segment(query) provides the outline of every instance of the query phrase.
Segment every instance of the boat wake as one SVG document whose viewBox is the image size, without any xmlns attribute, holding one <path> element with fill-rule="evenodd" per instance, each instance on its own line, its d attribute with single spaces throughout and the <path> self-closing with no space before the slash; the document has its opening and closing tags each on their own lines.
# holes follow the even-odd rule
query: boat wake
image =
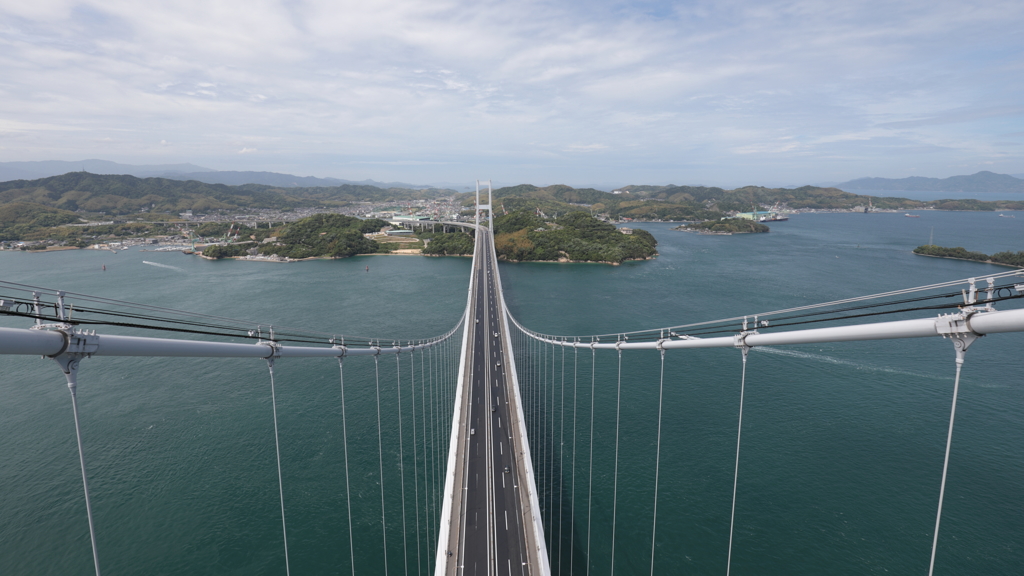
<svg viewBox="0 0 1024 576">
<path fill-rule="evenodd" d="M 169 265 L 152 262 L 147 261 L 143 261 L 144 265 L 145 264 L 162 268 L 170 269 L 183 272 L 185 271 L 181 268 Z"/>
<path fill-rule="evenodd" d="M 859 370 L 883 373 L 935 380 L 953 380 L 949 377 L 938 376 L 919 373 L 900 369 L 881 366 L 877 366 L 836 358 L 830 356 L 799 351 L 765 347 L 753 347 L 752 351 L 817 361 L 837 365 L 847 366 Z"/>
</svg>

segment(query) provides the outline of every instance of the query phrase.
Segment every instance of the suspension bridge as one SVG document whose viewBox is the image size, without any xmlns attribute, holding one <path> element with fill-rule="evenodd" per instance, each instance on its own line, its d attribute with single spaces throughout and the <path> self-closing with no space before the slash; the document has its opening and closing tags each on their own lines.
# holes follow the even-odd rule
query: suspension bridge
<svg viewBox="0 0 1024 576">
<path fill-rule="evenodd" d="M 1016 271 L 713 321 L 630 332 L 576 336 L 550 335 L 531 330 L 512 317 L 505 302 L 492 235 L 489 188 L 481 204 L 479 182 L 475 223 L 446 223 L 470 228 L 476 239 L 465 310 L 454 326 L 433 339 L 385 340 L 267 325 L 3 281 L 0 313 L 33 323 L 29 328 L 0 328 L 0 354 L 31 355 L 52 359 L 63 375 L 71 395 L 85 507 L 95 573 L 100 575 L 104 551 L 99 548 L 89 486 L 88 443 L 79 426 L 78 383 L 83 367 L 106 356 L 244 358 L 265 361 L 270 384 L 284 573 L 290 574 L 288 508 L 281 459 L 274 366 L 278 359 L 321 358 L 338 362 L 350 565 L 355 575 L 358 556 L 378 558 L 384 574 L 499 575 L 591 574 L 594 555 L 607 556 L 612 576 L 616 569 L 617 537 L 638 527 L 620 525 L 620 431 L 623 425 L 623 355 L 657 354 L 657 405 L 649 549 L 639 554 L 650 560 L 642 572 L 658 573 L 659 517 L 666 355 L 692 349 L 723 348 L 739 352 L 737 419 L 731 505 L 723 573 L 732 573 L 748 353 L 755 348 L 814 343 L 927 338 L 949 339 L 954 374 L 945 453 L 938 487 L 928 573 L 935 569 L 961 373 L 968 349 L 979 337 L 1024 331 L 1024 309 L 997 310 L 995 306 L 1024 296 L 1024 285 Z M 346 366 L 371 361 L 376 404 L 377 481 L 369 488 L 380 491 L 380 549 L 368 550 L 354 545 L 351 496 L 354 479 L 349 476 L 349 432 L 346 422 Z M 610 543 L 593 543 L 595 425 L 615 435 L 611 463 Z M 594 393 L 598 354 L 610 354 L 614 377 L 614 419 L 595 422 Z M 384 482 L 395 462 L 385 462 L 385 428 L 397 424 L 398 486 Z M 104 332 L 115 327 L 186 334 L 190 339 L 117 335 Z M 577 400 L 590 375 L 589 407 Z M 590 484 L 577 495 L 578 474 Z M 887 315 L 901 315 L 899 320 L 875 321 Z M 945 313 L 924 317 L 926 309 Z"/>
</svg>

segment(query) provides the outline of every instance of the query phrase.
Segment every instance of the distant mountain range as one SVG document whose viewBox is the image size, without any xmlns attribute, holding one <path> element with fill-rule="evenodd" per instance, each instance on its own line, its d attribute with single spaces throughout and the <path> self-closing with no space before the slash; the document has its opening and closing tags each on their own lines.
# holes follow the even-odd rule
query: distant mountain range
<svg viewBox="0 0 1024 576">
<path fill-rule="evenodd" d="M 420 185 L 397 182 L 380 182 L 372 180 L 354 181 L 335 178 L 321 178 L 260 171 L 219 171 L 191 164 L 132 165 L 92 159 L 72 162 L 61 161 L 0 162 L 0 182 L 15 180 L 32 180 L 81 171 L 104 175 L 129 175 L 141 178 L 156 177 L 185 181 L 193 180 L 209 184 L 241 185 L 248 184 L 259 184 L 278 187 L 333 187 L 347 184 L 373 186 L 380 188 L 425 189 L 445 186 Z"/>
<path fill-rule="evenodd" d="M 333 187 L 347 184 L 371 186 L 388 189 L 392 188 L 411 189 L 427 189 L 435 187 L 428 185 L 420 185 L 398 182 L 381 182 L 373 180 L 354 181 L 335 178 L 304 177 L 281 173 L 249 171 L 211 171 L 209 172 L 175 173 L 167 173 L 160 175 L 165 178 L 179 180 L 194 180 L 211 184 L 241 185 L 248 184 L 259 184 L 284 188 L 297 187 Z"/>
<path fill-rule="evenodd" d="M 138 177 L 152 177 L 159 176 L 163 177 L 167 174 L 214 172 L 214 170 L 191 164 L 130 165 L 95 159 L 76 161 L 55 161 L 0 162 L 0 181 L 21 180 L 33 180 L 78 171 L 84 171 L 95 174 L 126 174 Z"/>
<path fill-rule="evenodd" d="M 129 175 L 141 178 L 156 177 L 182 181 L 192 180 L 209 184 L 239 185 L 254 184 L 285 188 L 335 187 L 345 185 L 372 186 L 377 188 L 418 190 L 429 189 L 447 189 L 463 192 L 471 191 L 474 187 L 455 183 L 412 184 L 401 182 L 383 182 L 372 180 L 355 181 L 329 177 L 323 178 L 262 171 L 220 171 L 188 163 L 180 164 L 133 165 L 96 159 L 78 161 L 54 161 L 0 162 L 0 182 L 15 180 L 33 180 L 82 171 L 102 175 Z M 945 178 L 911 177 L 898 179 L 882 178 L 861 178 L 842 183 L 820 182 L 817 187 L 833 187 L 848 191 L 907 191 L 983 193 L 1024 193 L 1024 174 L 1010 175 L 984 171 L 974 174 Z M 622 189 L 630 186 L 605 187 L 598 185 L 598 189 Z M 777 188 L 797 188 L 797 185 L 774 187 Z"/>
<path fill-rule="evenodd" d="M 983 171 L 971 175 L 955 176 L 947 178 L 910 177 L 898 179 L 880 178 L 862 178 L 839 184 L 834 187 L 847 191 L 887 190 L 892 191 L 918 191 L 980 193 L 991 193 L 1024 192 L 1024 179 L 1009 175 Z"/>
</svg>

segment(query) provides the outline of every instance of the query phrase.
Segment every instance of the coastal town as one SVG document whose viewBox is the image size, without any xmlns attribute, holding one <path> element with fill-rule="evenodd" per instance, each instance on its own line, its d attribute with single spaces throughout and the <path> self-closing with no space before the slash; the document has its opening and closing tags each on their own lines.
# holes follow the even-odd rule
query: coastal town
<svg viewBox="0 0 1024 576">
<path fill-rule="evenodd" d="M 365 219 L 377 218 L 392 222 L 395 229 L 406 229 L 410 223 L 421 221 L 472 221 L 472 211 L 465 208 L 463 200 L 455 194 L 428 199 L 376 202 L 355 202 L 339 207 L 302 207 L 290 209 L 255 209 L 243 211 L 182 211 L 174 218 L 154 220 L 141 215 L 133 217 L 120 216 L 107 220 L 95 219 L 66 224 L 65 227 L 86 229 L 95 234 L 84 234 L 76 241 L 54 237 L 34 239 L 0 240 L 0 250 L 46 251 L 83 248 L 114 251 L 135 247 L 164 251 L 193 250 L 198 246 L 226 243 L 231 241 L 226 234 L 205 235 L 200 232 L 204 224 L 239 224 L 254 228 L 268 228 L 319 214 L 337 214 Z M 787 220 L 791 215 L 826 213 L 899 213 L 900 209 L 874 207 L 869 204 L 843 208 L 790 208 L 783 203 L 765 203 L 748 212 L 734 211 L 724 212 L 724 218 L 767 223 Z M 626 226 L 644 222 L 670 222 L 683 224 L 678 229 L 691 231 L 687 227 L 711 221 L 702 219 L 684 220 L 614 216 L 607 213 L 598 213 L 593 216 L 603 221 Z M 135 235 L 123 233 L 132 225 L 145 225 L 145 232 Z M 702 233 L 717 234 L 733 233 L 691 229 Z M 572 203 L 582 209 L 590 209 L 592 204 Z M 404 242 L 393 234 L 387 241 L 398 243 Z M 637 201 L 654 203 L 660 200 L 643 198 Z M 254 254 L 250 259 L 268 259 Z M 83 214 L 83 217 L 94 217 L 98 214 Z M 385 231 L 378 236 L 387 236 Z"/>
</svg>

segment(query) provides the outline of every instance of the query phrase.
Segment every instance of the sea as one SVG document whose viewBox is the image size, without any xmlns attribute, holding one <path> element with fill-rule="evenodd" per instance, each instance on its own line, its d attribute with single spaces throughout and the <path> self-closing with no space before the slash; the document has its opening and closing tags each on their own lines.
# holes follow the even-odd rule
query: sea
<svg viewBox="0 0 1024 576">
<path fill-rule="evenodd" d="M 731 569 L 733 574 L 783 575 L 924 573 L 931 548 L 953 388 L 954 352 L 949 340 L 933 339 L 755 348 L 748 358 Z M 517 338 L 530 434 L 554 574 L 649 574 L 662 574 L 722 574 L 726 573 L 740 387 L 741 356 L 736 350 L 668 351 L 662 379 L 658 352 L 630 352 L 553 350 Z M 82 360 L 77 395 L 103 574 L 282 574 L 285 570 L 269 373 L 261 360 L 94 358 Z M 671 223 L 641 223 L 659 242 L 657 259 L 620 264 L 501 263 L 500 270 L 509 309 L 519 322 L 537 332 L 570 336 L 616 333 L 732 317 L 1008 271 L 995 265 L 915 256 L 912 248 L 930 242 L 988 253 L 1024 249 L 1024 218 L 999 217 L 997 213 L 915 211 L 916 219 L 897 213 L 798 214 L 758 235 L 709 236 L 673 231 Z M 421 393 L 455 371 L 457 344 L 414 358 L 346 359 L 344 430 L 339 366 L 335 360 L 281 359 L 274 368 L 290 570 L 296 574 L 425 574 L 431 571 L 436 533 L 435 493 L 449 432 L 435 416 L 446 408 Z M 391 341 L 429 338 L 454 328 L 465 307 L 471 259 L 384 255 L 291 263 L 208 261 L 181 253 L 130 251 L 0 252 L 0 280 L 276 325 Z M 982 337 L 967 352 L 956 416 L 936 564 L 936 574 L 1019 574 L 1024 562 L 1024 334 Z M 0 356 L 0 574 L 92 574 L 93 567 L 70 398 L 60 369 L 48 358 Z M 663 383 L 660 453 L 657 470 L 659 384 Z M 2 326 L 26 327 L 25 319 L 1 318 Z M 141 333 L 111 326 L 100 333 Z"/>
<path fill-rule="evenodd" d="M 922 201 L 929 201 L 947 199 L 972 199 L 986 201 L 1006 200 L 1019 201 L 1024 201 L 1024 192 L 982 192 L 918 191 L 882 190 L 870 190 L 850 189 L 845 191 L 856 194 L 878 197 L 905 198 Z"/>
</svg>

